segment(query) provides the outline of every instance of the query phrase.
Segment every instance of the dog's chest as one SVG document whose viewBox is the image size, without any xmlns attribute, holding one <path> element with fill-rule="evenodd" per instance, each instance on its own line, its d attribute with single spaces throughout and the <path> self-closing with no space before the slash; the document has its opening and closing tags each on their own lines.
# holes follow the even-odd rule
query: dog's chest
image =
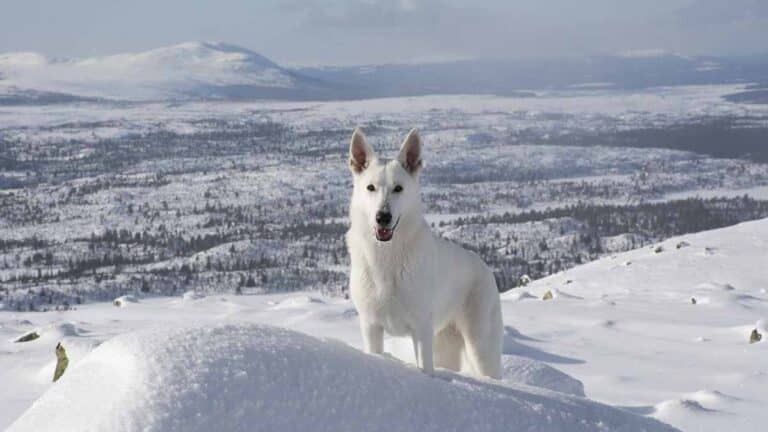
<svg viewBox="0 0 768 432">
<path fill-rule="evenodd" d="M 420 291 L 418 286 L 419 272 L 400 267 L 402 268 L 376 269 L 368 268 L 369 281 L 361 287 L 365 292 L 358 294 L 355 304 L 368 321 L 382 325 L 389 334 L 396 335 L 405 335 L 410 333 L 420 314 L 423 315 L 425 305 L 418 295 Z"/>
<path fill-rule="evenodd" d="M 375 323 L 382 325 L 389 334 L 396 335 L 404 335 L 409 334 L 412 327 L 411 317 L 413 316 L 411 309 L 413 305 L 409 303 L 404 293 L 396 288 L 388 288 L 386 289 L 375 289 L 374 295 L 367 297 L 363 302 L 362 308 L 369 321 Z"/>
</svg>

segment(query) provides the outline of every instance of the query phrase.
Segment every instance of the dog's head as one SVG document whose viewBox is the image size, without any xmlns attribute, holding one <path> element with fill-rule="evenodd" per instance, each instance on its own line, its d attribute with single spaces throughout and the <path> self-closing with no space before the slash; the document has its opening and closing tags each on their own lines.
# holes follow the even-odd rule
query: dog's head
<svg viewBox="0 0 768 432">
<path fill-rule="evenodd" d="M 415 129 L 410 131 L 403 143 L 396 159 L 386 162 L 379 160 L 360 129 L 356 129 L 351 138 L 349 166 L 353 174 L 354 189 L 351 206 L 353 213 L 363 218 L 370 228 L 370 232 L 380 243 L 392 240 L 400 223 L 421 213 L 421 205 L 418 178 L 418 174 L 422 164 L 422 147 L 419 135 Z"/>
</svg>

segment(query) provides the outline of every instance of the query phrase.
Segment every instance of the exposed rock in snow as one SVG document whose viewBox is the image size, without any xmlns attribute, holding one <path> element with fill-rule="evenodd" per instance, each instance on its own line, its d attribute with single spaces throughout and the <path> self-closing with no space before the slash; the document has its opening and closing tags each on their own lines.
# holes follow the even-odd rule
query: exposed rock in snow
<svg viewBox="0 0 768 432">
<path fill-rule="evenodd" d="M 66 353 L 66 350 L 61 343 L 56 344 L 55 352 L 57 361 L 53 378 L 54 382 L 61 378 L 65 371 L 69 363 L 68 357 Z"/>
<path fill-rule="evenodd" d="M 33 331 L 26 333 L 17 338 L 14 342 L 19 343 L 29 342 L 38 339 L 40 336 L 38 332 L 36 331 Z"/>
<path fill-rule="evenodd" d="M 139 301 L 132 295 L 125 295 L 114 299 L 113 301 L 113 305 L 117 307 L 124 307 L 128 305 L 130 303 L 136 303 Z"/>
</svg>

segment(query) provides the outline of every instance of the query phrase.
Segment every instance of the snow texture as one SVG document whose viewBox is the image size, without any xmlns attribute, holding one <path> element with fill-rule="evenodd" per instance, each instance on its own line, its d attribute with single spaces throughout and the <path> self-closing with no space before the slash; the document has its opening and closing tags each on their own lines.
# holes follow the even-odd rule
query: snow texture
<svg viewBox="0 0 768 432">
<path fill-rule="evenodd" d="M 503 381 L 494 384 L 442 372 L 431 378 L 393 359 L 368 356 L 356 350 L 361 344 L 356 313 L 348 300 L 307 293 L 256 295 L 213 295 L 142 299 L 120 309 L 108 302 L 79 305 L 76 310 L 40 312 L 0 311 L 0 430 L 15 422 L 14 430 L 122 430 L 136 430 L 141 421 L 147 430 L 202 430 L 216 417 L 221 430 L 298 430 L 310 423 L 309 430 L 414 430 L 431 423 L 449 430 L 466 430 L 470 419 L 479 430 L 501 430 L 519 426 L 519 430 L 614 430 L 624 421 L 627 430 L 656 428 L 648 416 L 686 431 L 761 431 L 768 420 L 767 342 L 748 343 L 753 328 L 768 335 L 768 223 L 768 219 L 666 240 L 660 254 L 647 247 L 605 258 L 532 283 L 501 296 L 505 327 Z M 385 352 L 412 363 L 411 341 L 387 337 Z M 61 341 L 71 361 L 60 381 L 50 382 L 55 366 L 54 347 Z M 69 427 L 62 421 L 98 422 L 89 428 Z M 33 330 L 40 338 L 24 343 L 12 342 Z M 276 325 L 312 336 L 263 327 L 254 324 Z M 590 399 L 622 407 L 623 412 L 595 403 Z M 75 409 L 86 410 L 90 418 L 75 418 Z M 557 293 L 550 301 L 540 300 L 546 291 Z"/>
<path fill-rule="evenodd" d="M 180 431 L 317 430 L 342 431 L 415 430 L 466 431 L 503 430 L 513 425 L 518 430 L 561 431 L 664 431 L 673 429 L 655 421 L 584 399 L 524 386 L 504 386 L 444 372 L 432 377 L 388 359 L 366 355 L 343 344 L 321 340 L 288 330 L 264 326 L 230 325 L 184 327 L 146 330 L 116 337 L 96 349 L 69 372 L 10 427 L 9 432 L 34 431 Z"/>
</svg>

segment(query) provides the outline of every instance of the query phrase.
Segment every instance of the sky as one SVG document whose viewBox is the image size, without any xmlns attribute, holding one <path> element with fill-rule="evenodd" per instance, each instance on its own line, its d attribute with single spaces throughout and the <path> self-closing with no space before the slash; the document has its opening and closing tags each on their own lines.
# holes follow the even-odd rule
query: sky
<svg viewBox="0 0 768 432">
<path fill-rule="evenodd" d="M 236 44 L 256 51 L 283 65 L 344 65 L 438 61 L 471 58 L 554 57 L 621 53 L 644 50 L 661 50 L 690 55 L 736 55 L 765 52 L 768 38 L 768 0 L 497 0 L 475 1 L 441 0 L 227 0 L 210 1 L 190 0 L 0 0 L 0 52 L 34 51 L 55 57 L 81 57 L 139 51 L 189 41 L 221 41 Z"/>
</svg>

